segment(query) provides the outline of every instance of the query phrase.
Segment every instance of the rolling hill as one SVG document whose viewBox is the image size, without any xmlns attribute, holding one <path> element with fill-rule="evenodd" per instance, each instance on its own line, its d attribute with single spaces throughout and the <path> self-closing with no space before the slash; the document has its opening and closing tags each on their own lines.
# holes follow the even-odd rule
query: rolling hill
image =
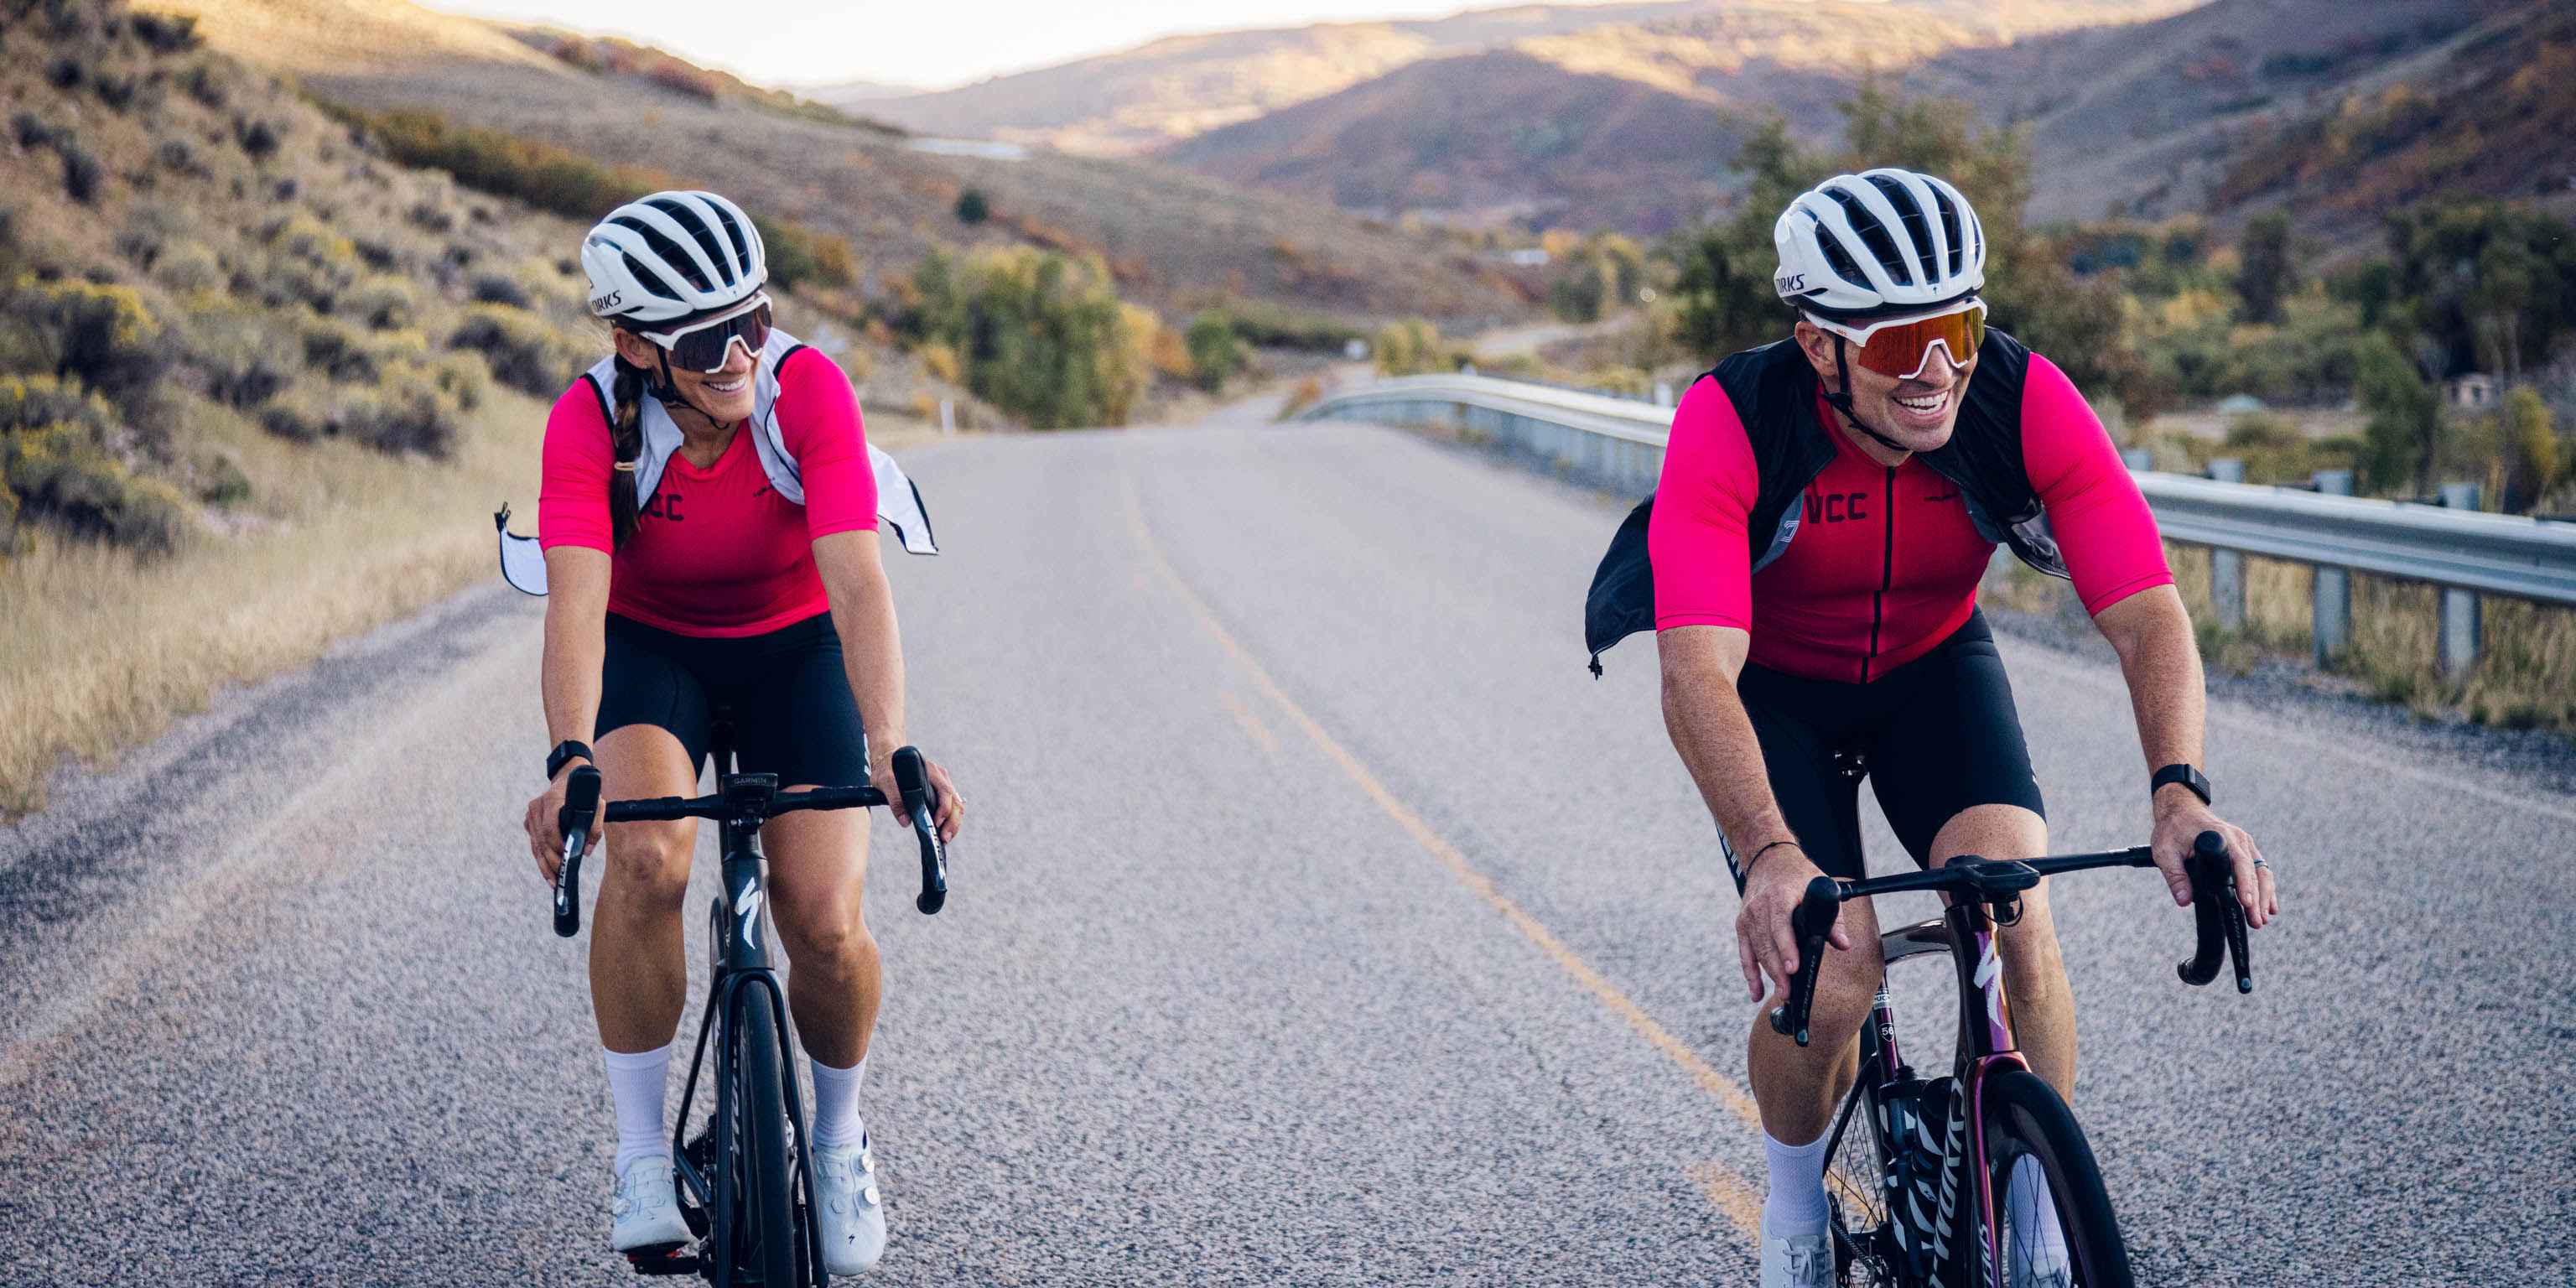
<svg viewBox="0 0 2576 1288">
<path fill-rule="evenodd" d="M 659 170 L 724 191 L 750 206 L 850 240 L 872 285 L 907 275 L 931 246 L 1018 243 L 1102 255 L 1129 296 L 1168 309 L 1188 309 L 1220 295 L 1252 296 L 1356 318 L 1418 315 L 1462 320 L 1530 313 L 1530 291 L 1474 257 L 1460 241 L 1379 228 L 1334 208 L 1230 184 L 1165 164 L 1033 153 L 1020 161 L 922 151 L 900 131 L 787 107 L 783 95 L 727 89 L 719 77 L 613 75 L 546 55 L 495 25 L 434 13 L 398 0 L 154 0 L 157 5 L 201 14 L 205 38 L 220 49 L 292 73 L 317 94 L 364 109 L 429 108 L 460 124 L 497 129 L 573 151 L 601 163 Z M 990 217 L 968 224 L 955 211 L 966 189 L 983 193 Z"/>
<path fill-rule="evenodd" d="M 1958 51 L 1927 61 L 1907 76 L 1908 89 L 1966 98 L 1993 120 L 2020 123 L 2032 141 L 2036 193 L 2026 216 L 2035 221 L 2123 214 L 2151 217 L 2199 211 L 2215 196 L 2240 147 L 2288 122 L 2341 111 L 2347 99 L 2391 84 L 2409 61 L 2446 49 L 2479 23 L 2511 11 L 2563 9 L 2563 5 L 2514 0 L 2219 0 L 2148 24 L 2063 32 L 1992 49 Z"/>
</svg>

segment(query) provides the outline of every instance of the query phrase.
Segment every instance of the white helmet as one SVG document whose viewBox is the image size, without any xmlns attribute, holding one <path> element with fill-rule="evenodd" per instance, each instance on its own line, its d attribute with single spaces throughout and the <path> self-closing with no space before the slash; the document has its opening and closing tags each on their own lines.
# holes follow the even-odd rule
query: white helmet
<svg viewBox="0 0 2576 1288">
<path fill-rule="evenodd" d="M 1797 197 L 1776 221 L 1774 235 L 1780 264 L 1773 283 L 1780 298 L 1796 308 L 1835 318 L 1917 312 L 1962 300 L 1982 289 L 1986 244 L 1977 215 L 1956 188 L 1938 178 L 1898 168 L 1879 168 L 1831 178 Z"/>
<path fill-rule="evenodd" d="M 748 216 L 732 202 L 710 191 L 661 191 L 616 208 L 585 235 L 580 258 L 589 280 L 589 306 L 596 316 L 660 322 L 734 305 L 758 293 L 766 278 L 765 252 L 759 235 Z"/>
</svg>

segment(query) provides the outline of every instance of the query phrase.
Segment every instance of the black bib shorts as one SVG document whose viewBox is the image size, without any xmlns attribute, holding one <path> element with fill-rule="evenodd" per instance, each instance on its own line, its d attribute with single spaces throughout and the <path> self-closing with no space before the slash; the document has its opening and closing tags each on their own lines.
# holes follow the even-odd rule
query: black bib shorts
<svg viewBox="0 0 2576 1288">
<path fill-rule="evenodd" d="M 864 786 L 869 782 L 866 736 L 844 665 L 840 639 L 827 611 L 761 635 L 735 638 L 697 637 L 668 632 L 610 612 L 606 617 L 602 696 L 596 725 L 597 737 L 634 723 L 657 726 L 674 734 L 697 768 L 706 764 L 718 707 L 728 708 L 740 772 L 777 774 L 781 786 Z"/>
<path fill-rule="evenodd" d="M 1833 878 L 1865 878 L 1858 809 L 1859 782 L 1866 776 L 1889 823 L 1917 864 L 1929 866 L 1931 846 L 1941 827 L 1965 809 L 1984 804 L 2016 805 L 2046 817 L 2009 685 L 1987 623 L 1978 609 L 1961 628 L 1924 655 L 1865 685 L 1807 679 L 1747 663 L 1737 685 L 1765 758 L 1768 780 L 1787 823 L 1812 862 Z M 1721 846 L 1740 892 L 1744 882 L 1743 860 L 1721 836 Z"/>
</svg>

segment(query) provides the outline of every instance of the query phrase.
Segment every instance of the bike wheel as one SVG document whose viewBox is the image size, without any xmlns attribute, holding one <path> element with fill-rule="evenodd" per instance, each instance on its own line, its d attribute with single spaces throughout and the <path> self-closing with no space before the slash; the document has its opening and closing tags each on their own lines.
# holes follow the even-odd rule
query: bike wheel
<svg viewBox="0 0 2576 1288">
<path fill-rule="evenodd" d="M 737 1265 L 757 1273 L 764 1288 L 787 1288 L 798 1283 L 790 1177 L 791 1167 L 786 1128 L 779 1041 L 769 993 L 759 987 L 745 987 L 737 993 L 740 1010 L 735 1032 L 739 1044 L 741 1133 L 738 1139 L 743 1220 Z"/>
<path fill-rule="evenodd" d="M 2108 1196 L 2090 1147 L 2070 1110 L 2050 1085 L 2034 1074 L 2018 1070 L 2002 1073 L 1983 1084 L 1983 1129 L 1987 1152 L 1989 1192 L 1995 1196 L 1997 1237 L 2007 1288 L 2040 1288 L 2064 1282 L 2076 1288 L 2132 1288 L 2131 1270 Z M 2018 1176 L 2030 1201 L 2042 1183 L 2056 1215 L 2053 1224 L 2041 1215 L 2045 1206 L 2035 1201 L 2015 1202 L 2011 1187 Z M 2063 1244 L 2069 1279 L 2056 1279 L 2052 1242 Z"/>
<path fill-rule="evenodd" d="M 1856 1085 L 1848 1095 L 1834 1126 L 1827 1154 L 1826 1188 L 1836 1263 L 1836 1280 L 1840 1288 L 1899 1288 L 1895 1234 L 1887 1207 L 1887 1164 L 1881 1150 L 1875 1098 L 1869 1093 L 1865 1072 L 1863 1085 Z"/>
</svg>

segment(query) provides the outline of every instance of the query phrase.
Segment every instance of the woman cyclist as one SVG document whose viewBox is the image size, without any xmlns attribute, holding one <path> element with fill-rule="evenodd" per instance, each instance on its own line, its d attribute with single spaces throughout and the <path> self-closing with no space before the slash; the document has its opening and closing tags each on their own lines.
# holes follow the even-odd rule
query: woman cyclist
<svg viewBox="0 0 2576 1288">
<path fill-rule="evenodd" d="M 588 233 L 581 248 L 593 312 L 610 323 L 615 352 L 577 380 L 552 408 L 543 448 L 540 530 L 550 588 L 542 672 L 550 786 L 527 806 L 526 827 L 540 871 L 551 882 L 561 846 L 555 822 L 571 768 L 595 762 L 608 800 L 694 794 L 716 706 L 728 706 L 742 771 L 775 773 L 785 788 L 871 783 L 895 797 L 890 753 L 904 743 L 903 673 L 894 603 L 878 557 L 876 488 L 854 390 L 834 363 L 772 327 L 762 241 L 745 213 L 714 193 L 673 190 L 618 207 Z M 869 823 L 863 810 L 782 815 L 761 829 L 775 923 L 791 962 L 788 999 L 811 1064 L 817 1209 L 829 1272 L 858 1274 L 879 1258 L 886 1238 L 870 1144 L 856 1104 L 880 996 L 879 951 L 860 913 Z M 687 821 L 612 824 L 593 922 L 589 975 L 618 1129 L 611 1243 L 620 1252 L 648 1256 L 686 1244 L 663 1122 L 668 1065 L 687 990 L 681 914 L 697 824 Z M 954 839 L 963 806 L 944 769 L 930 765 L 942 835 Z"/>
</svg>

